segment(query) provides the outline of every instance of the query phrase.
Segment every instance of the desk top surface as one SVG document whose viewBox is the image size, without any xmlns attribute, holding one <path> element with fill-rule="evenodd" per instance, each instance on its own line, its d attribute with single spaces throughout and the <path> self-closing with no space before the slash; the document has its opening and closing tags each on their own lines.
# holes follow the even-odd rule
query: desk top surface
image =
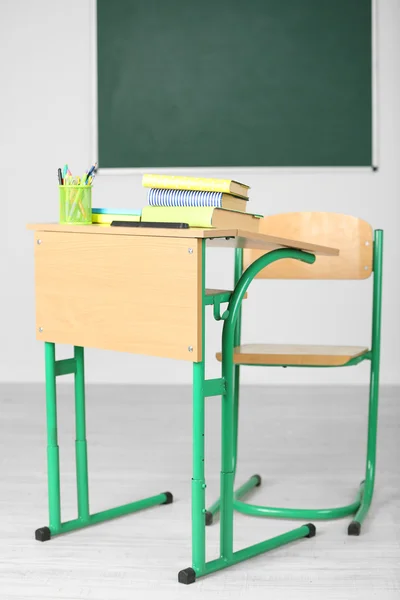
<svg viewBox="0 0 400 600">
<path fill-rule="evenodd" d="M 180 229 L 163 229 L 159 228 L 147 229 L 124 227 L 116 227 L 96 225 L 64 225 L 56 223 L 41 223 L 37 224 L 29 224 L 27 228 L 35 231 L 86 233 L 101 235 L 118 235 L 131 236 L 188 238 L 207 239 L 208 245 L 219 247 L 239 247 L 253 249 L 263 249 L 270 250 L 284 247 L 288 247 L 307 251 L 317 255 L 332 256 L 340 255 L 338 249 L 302 241 L 260 233 L 250 232 L 240 229 L 204 229 L 200 228 Z"/>
</svg>

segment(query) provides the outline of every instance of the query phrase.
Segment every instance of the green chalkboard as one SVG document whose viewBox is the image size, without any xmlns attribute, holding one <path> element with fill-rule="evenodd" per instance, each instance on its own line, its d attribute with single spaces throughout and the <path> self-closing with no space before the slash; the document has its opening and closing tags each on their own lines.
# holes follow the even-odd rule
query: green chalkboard
<svg viewBox="0 0 400 600">
<path fill-rule="evenodd" d="M 372 119 L 371 0 L 97 0 L 98 156 L 100 168 L 164 167 L 264 166 L 372 166 Z"/>
</svg>

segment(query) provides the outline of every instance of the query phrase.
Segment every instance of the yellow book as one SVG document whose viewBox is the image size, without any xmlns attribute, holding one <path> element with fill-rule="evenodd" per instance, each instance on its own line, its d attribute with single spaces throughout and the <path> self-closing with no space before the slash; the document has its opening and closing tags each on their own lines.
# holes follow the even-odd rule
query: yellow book
<svg viewBox="0 0 400 600">
<path fill-rule="evenodd" d="M 248 194 L 249 186 L 238 182 L 234 180 L 214 178 L 205 178 L 165 175 L 158 174 L 144 174 L 142 181 L 143 187 L 169 189 L 191 190 L 228 193 L 248 199 Z"/>
<path fill-rule="evenodd" d="M 114 214 L 108 213 L 110 214 L 96 214 L 92 213 L 92 223 L 102 225 L 110 225 L 112 221 L 116 220 L 129 221 L 140 221 L 140 215 L 132 215 Z"/>
<path fill-rule="evenodd" d="M 170 222 L 187 223 L 190 227 L 209 228 L 227 229 L 232 228 L 240 228 L 250 232 L 257 232 L 259 228 L 259 223 L 262 216 L 253 214 L 213 207 L 161 207 L 147 205 L 142 210 L 142 221 L 159 222 Z"/>
</svg>

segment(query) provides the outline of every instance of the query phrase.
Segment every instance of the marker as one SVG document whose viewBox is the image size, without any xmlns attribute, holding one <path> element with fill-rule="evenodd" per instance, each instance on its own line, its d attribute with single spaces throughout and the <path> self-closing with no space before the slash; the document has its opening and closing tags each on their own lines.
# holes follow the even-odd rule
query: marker
<svg viewBox="0 0 400 600">
<path fill-rule="evenodd" d="M 63 185 L 62 171 L 61 168 L 58 168 L 58 175 L 59 185 Z"/>
<path fill-rule="evenodd" d="M 65 178 L 68 172 L 68 164 L 65 164 L 62 171 L 62 177 Z"/>
</svg>

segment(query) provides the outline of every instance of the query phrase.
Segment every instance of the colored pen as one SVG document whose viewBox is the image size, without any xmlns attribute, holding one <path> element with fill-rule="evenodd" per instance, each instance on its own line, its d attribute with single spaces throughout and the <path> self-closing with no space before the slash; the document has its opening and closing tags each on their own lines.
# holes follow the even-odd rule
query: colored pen
<svg viewBox="0 0 400 600">
<path fill-rule="evenodd" d="M 97 167 L 97 162 L 95 162 L 92 166 L 87 173 L 86 180 L 87 181 L 89 177 L 93 174 Z"/>
<path fill-rule="evenodd" d="M 58 168 L 58 177 L 59 185 L 63 185 L 62 171 L 61 168 Z"/>
</svg>

